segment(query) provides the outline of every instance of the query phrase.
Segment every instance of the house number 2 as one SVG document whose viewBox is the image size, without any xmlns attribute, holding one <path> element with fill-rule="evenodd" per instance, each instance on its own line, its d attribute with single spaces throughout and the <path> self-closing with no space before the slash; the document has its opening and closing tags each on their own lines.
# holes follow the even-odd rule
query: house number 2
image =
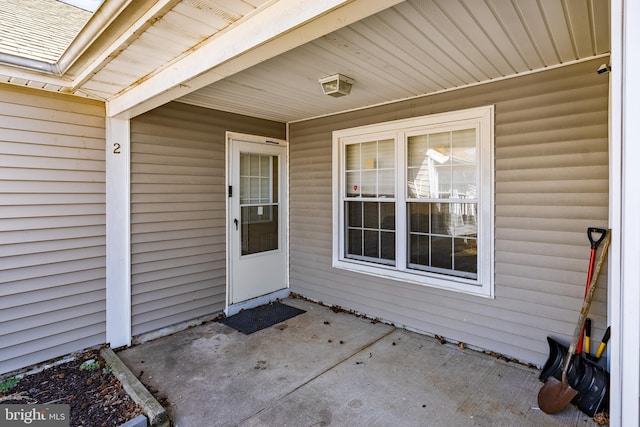
<svg viewBox="0 0 640 427">
<path fill-rule="evenodd" d="M 121 154 L 120 148 L 121 150 L 121 145 L 118 143 L 114 143 L 114 148 L 113 153 L 116 154 Z"/>
</svg>

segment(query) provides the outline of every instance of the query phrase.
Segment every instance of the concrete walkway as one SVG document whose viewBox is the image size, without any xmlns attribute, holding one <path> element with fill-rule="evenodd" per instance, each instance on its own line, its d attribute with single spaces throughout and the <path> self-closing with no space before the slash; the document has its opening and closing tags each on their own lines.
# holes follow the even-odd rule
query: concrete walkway
<svg viewBox="0 0 640 427">
<path fill-rule="evenodd" d="M 345 313 L 336 313 L 326 307 L 296 299 L 287 299 L 284 303 L 306 310 L 304 314 L 247 336 L 217 322 L 202 325 L 120 351 L 117 355 L 148 388 L 158 390 L 169 402 L 168 414 L 176 427 L 233 426 L 536 426 L 597 426 L 590 418 L 571 406 L 558 415 L 547 415 L 537 408 L 537 394 L 542 384 L 537 379 L 538 371 L 450 345 L 442 345 L 435 339 Z"/>
</svg>

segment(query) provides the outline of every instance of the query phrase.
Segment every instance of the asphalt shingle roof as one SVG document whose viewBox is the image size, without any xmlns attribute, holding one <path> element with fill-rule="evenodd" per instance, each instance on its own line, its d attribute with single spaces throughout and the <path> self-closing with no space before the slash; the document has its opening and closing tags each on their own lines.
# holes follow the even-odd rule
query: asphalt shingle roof
<svg viewBox="0 0 640 427">
<path fill-rule="evenodd" d="M 89 11 L 54 0 L 0 0 L 0 52 L 53 64 L 58 60 L 92 15 Z"/>
</svg>

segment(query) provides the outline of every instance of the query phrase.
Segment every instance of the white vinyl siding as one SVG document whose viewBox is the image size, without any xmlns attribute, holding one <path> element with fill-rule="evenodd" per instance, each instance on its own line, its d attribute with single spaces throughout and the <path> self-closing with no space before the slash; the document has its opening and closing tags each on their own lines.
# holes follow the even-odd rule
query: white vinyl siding
<svg viewBox="0 0 640 427">
<path fill-rule="evenodd" d="M 547 335 L 567 342 L 573 330 L 583 300 L 590 248 L 586 233 L 588 226 L 606 227 L 608 220 L 608 76 L 595 73 L 601 59 L 507 80 L 308 121 L 290 124 L 290 281 L 292 291 L 330 305 L 334 304 L 418 330 L 541 365 L 548 355 Z M 474 107 L 495 104 L 494 283 L 495 299 L 488 299 L 332 268 L 332 150 L 332 131 Z M 593 340 L 598 341 L 607 325 L 607 276 L 604 268 L 590 314 L 593 320 Z"/>
<path fill-rule="evenodd" d="M 0 374 L 105 342 L 105 164 L 104 160 L 105 126 L 104 104 L 98 102 L 0 86 L 0 226 L 0 257 L 2 261 L 0 280 Z"/>
<path fill-rule="evenodd" d="M 282 138 L 285 132 L 283 124 L 176 103 L 171 103 L 131 120 L 131 156 L 132 332 L 134 336 L 207 315 L 220 312 L 224 309 L 226 293 L 226 220 L 225 201 L 227 194 L 225 187 L 225 131 L 234 131 Z"/>
</svg>

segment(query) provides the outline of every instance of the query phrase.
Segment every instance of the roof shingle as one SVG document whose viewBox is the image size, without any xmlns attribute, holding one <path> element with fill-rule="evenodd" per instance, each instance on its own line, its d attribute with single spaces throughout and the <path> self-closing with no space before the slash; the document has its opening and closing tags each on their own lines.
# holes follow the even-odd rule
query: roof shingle
<svg viewBox="0 0 640 427">
<path fill-rule="evenodd" d="M 61 56 L 92 15 L 89 11 L 55 0 L 0 0 L 0 52 L 52 64 L 58 61 Z"/>
</svg>

